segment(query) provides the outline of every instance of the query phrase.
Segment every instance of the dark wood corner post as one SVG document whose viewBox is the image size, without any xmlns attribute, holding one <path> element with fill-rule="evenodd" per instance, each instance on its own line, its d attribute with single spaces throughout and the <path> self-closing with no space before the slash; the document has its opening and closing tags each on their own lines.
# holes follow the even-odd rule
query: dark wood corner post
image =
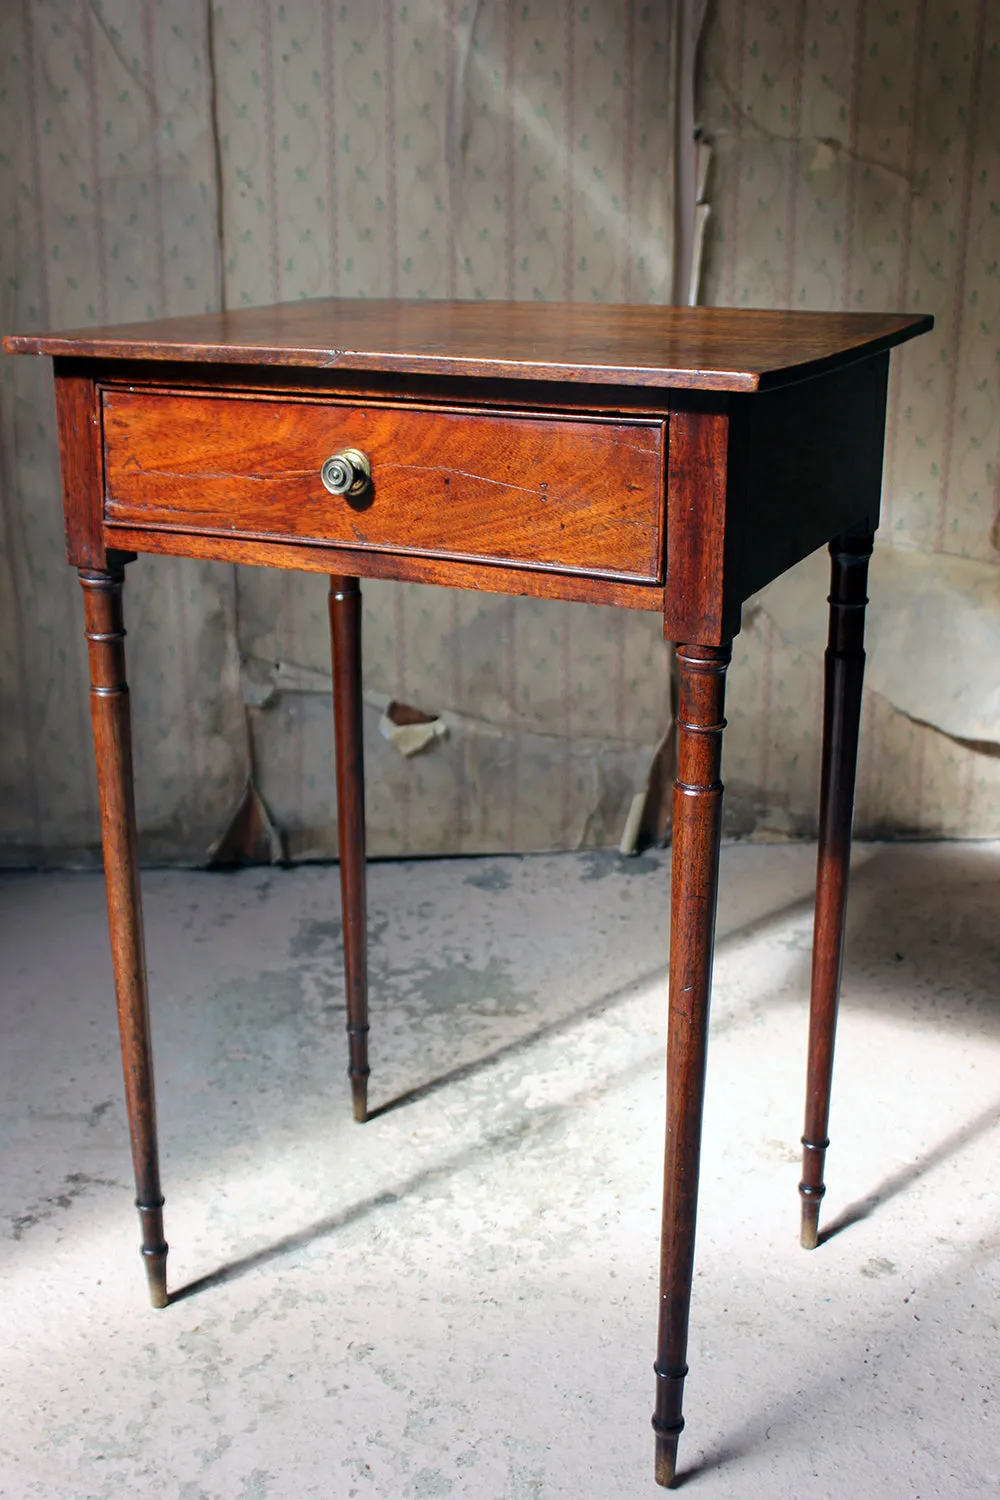
<svg viewBox="0 0 1000 1500">
<path fill-rule="evenodd" d="M 85 631 L 89 649 L 90 695 L 100 806 L 110 932 L 127 1107 L 144 1260 L 153 1307 L 167 1306 L 166 1258 L 159 1168 L 133 781 L 129 696 L 126 678 L 122 600 L 125 563 L 132 555 L 108 552 L 106 569 L 79 569 L 85 604 Z"/>
<path fill-rule="evenodd" d="M 361 1123 L 367 1118 L 368 1058 L 368 1006 L 362 672 L 361 667 L 361 593 L 357 577 L 334 575 L 330 579 L 329 605 L 331 630 L 340 875 L 341 882 L 349 1067 L 354 1116 Z"/>
<path fill-rule="evenodd" d="M 809 1250 L 817 1247 L 820 1204 L 825 1191 L 824 1170 L 827 1149 L 834 1048 L 842 968 L 864 664 L 864 628 L 869 560 L 874 546 L 871 529 L 857 531 L 830 542 L 831 566 L 828 645 L 825 656 L 825 684 L 817 884 L 814 933 L 802 1180 L 798 1189 L 801 1197 L 801 1245 Z"/>
<path fill-rule="evenodd" d="M 652 1422 L 656 1437 L 655 1480 L 664 1487 L 674 1483 L 679 1435 L 683 1428 L 682 1403 L 692 1282 L 722 813 L 721 762 L 726 672 L 731 658 L 731 644 L 717 646 L 679 645 L 676 654 L 679 678 L 678 761 L 674 798 L 668 1036 L 667 1041 L 667 1109 L 656 1377 L 656 1404 Z"/>
</svg>

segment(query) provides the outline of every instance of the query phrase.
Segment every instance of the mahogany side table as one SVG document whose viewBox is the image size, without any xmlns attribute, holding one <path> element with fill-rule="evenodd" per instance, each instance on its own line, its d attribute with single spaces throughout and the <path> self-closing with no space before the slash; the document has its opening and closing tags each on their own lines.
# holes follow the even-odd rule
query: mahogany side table
<svg viewBox="0 0 1000 1500">
<path fill-rule="evenodd" d="M 54 356 L 68 554 L 83 583 L 109 919 L 142 1247 L 153 1306 L 168 1305 L 143 941 L 121 596 L 125 563 L 144 551 L 329 573 L 349 1072 L 356 1119 L 367 1117 L 368 1035 L 359 577 L 378 577 L 657 610 L 676 649 L 680 684 L 674 814 L 667 1060 L 667 1111 L 654 1427 L 657 1482 L 674 1483 L 686 1367 L 721 826 L 724 681 L 745 598 L 827 542 L 832 556 L 802 1199 L 802 1244 L 817 1245 L 842 953 L 861 695 L 867 568 L 879 511 L 889 349 L 931 328 L 930 317 L 651 307 L 325 300 L 61 334 L 8 337 L 7 352 Z"/>
</svg>

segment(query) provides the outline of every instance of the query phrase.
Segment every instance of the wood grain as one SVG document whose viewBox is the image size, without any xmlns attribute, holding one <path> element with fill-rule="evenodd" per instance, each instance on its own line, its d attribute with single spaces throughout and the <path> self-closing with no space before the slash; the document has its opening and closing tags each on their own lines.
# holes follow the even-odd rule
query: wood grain
<svg viewBox="0 0 1000 1500">
<path fill-rule="evenodd" d="M 202 361 L 479 377 L 567 381 L 574 383 L 753 391 L 797 380 L 900 343 L 932 327 L 931 317 L 884 313 L 824 313 L 739 309 L 467 301 L 319 299 L 256 309 L 241 309 L 67 333 L 21 334 L 3 339 L 6 352 L 125 359 Z"/>
<path fill-rule="evenodd" d="M 863 520 L 874 530 L 879 518 L 889 355 L 881 354 L 815 380 L 753 397 L 732 397 L 728 488 L 734 521 L 741 527 L 741 541 L 730 572 L 725 610 L 731 610 L 733 586 L 737 584 L 741 602 L 800 560 Z"/>
<path fill-rule="evenodd" d="M 687 410 L 673 414 L 670 421 L 667 517 L 667 573 L 664 610 L 664 633 L 668 640 L 718 644 L 722 642 L 727 536 L 736 535 L 742 516 L 727 528 L 727 494 L 729 411 L 708 409 Z"/>
<path fill-rule="evenodd" d="M 392 407 L 254 398 L 164 395 L 115 391 L 103 395 L 107 521 L 132 526 L 178 526 L 198 531 L 341 543 L 350 547 L 569 570 L 654 583 L 660 579 L 663 496 L 663 423 Z M 361 448 L 373 466 L 373 487 L 357 501 L 327 493 L 319 477 L 324 460 L 342 448 Z"/>
<path fill-rule="evenodd" d="M 134 1161 L 153 1301 L 166 1297 L 120 601 L 122 548 L 330 573 L 350 1070 L 356 1114 L 367 1112 L 367 1003 L 359 576 L 407 579 L 456 587 L 662 610 L 666 632 L 679 646 L 678 776 L 675 780 L 666 1127 L 655 1416 L 657 1481 L 675 1482 L 692 1280 L 722 806 L 721 752 L 725 674 L 745 598 L 832 536 L 836 536 L 827 683 L 819 874 L 804 1172 L 804 1242 L 816 1242 L 842 947 L 861 678 L 864 565 L 877 518 L 889 348 L 933 326 L 927 317 L 708 309 L 325 301 L 6 341 L 8 351 L 56 355 L 69 555 L 84 568 L 109 908 Z M 361 447 L 374 462 L 374 489 L 355 503 L 329 496 L 317 480 L 322 461 L 340 447 Z"/>
<path fill-rule="evenodd" d="M 550 571 L 519 569 L 493 565 L 315 545 L 293 545 L 261 539 L 242 540 L 163 529 L 154 531 L 108 525 L 104 528 L 108 546 L 164 555 L 175 555 L 323 573 L 350 568 L 355 576 L 400 580 L 486 592 L 537 598 L 551 598 L 634 609 L 662 611 L 665 593 L 661 584 L 644 585 Z"/>
<path fill-rule="evenodd" d="M 159 1166 L 133 779 L 129 698 L 125 671 L 124 630 L 121 599 L 125 559 L 111 554 L 107 570 L 81 570 L 91 681 L 91 706 L 99 796 L 109 924 L 127 1109 L 144 1261 L 152 1306 L 160 1308 L 167 1306 L 166 1261 L 168 1248 L 164 1238 Z"/>
<path fill-rule="evenodd" d="M 335 731 L 338 829 L 349 1068 L 354 1118 L 361 1123 L 367 1119 L 368 1053 L 368 1004 L 365 807 L 361 635 L 362 602 L 358 579 L 336 574 L 330 578 L 329 603 Z"/>
<path fill-rule="evenodd" d="M 808 1249 L 817 1248 L 820 1205 L 825 1192 L 824 1172 L 831 1099 L 834 1049 L 843 961 L 855 787 L 865 658 L 864 633 L 868 568 L 874 537 L 869 529 L 830 542 L 831 568 L 828 645 L 825 655 L 825 682 L 816 902 L 813 945 L 806 1104 L 803 1138 L 803 1173 L 799 1188 L 801 1200 L 801 1244 Z"/>
<path fill-rule="evenodd" d="M 684 1425 L 682 1411 L 694 1253 L 722 819 L 721 768 L 725 680 L 732 649 L 727 642 L 720 646 L 682 645 L 676 649 L 679 679 L 677 775 L 674 790 L 667 1069 L 667 1107 L 660 1273 L 660 1305 L 656 1362 L 656 1402 L 652 1423 L 656 1435 L 655 1478 L 664 1487 L 674 1483 L 678 1440 Z"/>
<path fill-rule="evenodd" d="M 403 404 L 425 408 L 437 405 L 458 409 L 509 409 L 513 412 L 538 411 L 543 415 L 575 413 L 662 416 L 672 397 L 687 394 L 682 390 L 670 392 L 620 385 L 481 376 L 472 381 L 465 377 L 378 371 L 326 369 L 255 364 L 94 359 L 87 364 L 102 389 L 156 390 L 165 393 L 207 392 L 336 399 L 359 405 L 370 402 Z"/>
<path fill-rule="evenodd" d="M 881 354 L 795 385 L 750 396 L 676 393 L 671 402 L 666 530 L 665 633 L 668 639 L 720 644 L 739 632 L 744 601 L 835 536 L 862 522 L 872 531 L 878 525 L 889 355 Z"/>
<path fill-rule="evenodd" d="M 104 569 L 106 557 L 102 525 L 102 476 L 100 410 L 94 379 L 86 365 L 73 361 L 57 361 L 55 369 L 56 410 L 62 480 L 65 533 L 68 561 L 77 568 Z"/>
</svg>

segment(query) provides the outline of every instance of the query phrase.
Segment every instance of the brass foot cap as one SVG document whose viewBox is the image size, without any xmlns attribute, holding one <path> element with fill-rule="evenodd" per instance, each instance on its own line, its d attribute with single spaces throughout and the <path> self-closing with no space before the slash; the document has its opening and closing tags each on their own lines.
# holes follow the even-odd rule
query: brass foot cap
<svg viewBox="0 0 1000 1500">
<path fill-rule="evenodd" d="M 153 1308 L 162 1309 L 168 1305 L 166 1266 L 168 1247 L 164 1244 L 152 1246 L 142 1246 L 140 1253 L 145 1267 L 150 1301 Z"/>
<path fill-rule="evenodd" d="M 819 1239 L 819 1204 L 806 1201 L 802 1206 L 800 1241 L 801 1247 L 807 1250 L 813 1250 L 818 1247 Z"/>
<path fill-rule="evenodd" d="M 150 1274 L 148 1280 L 148 1287 L 151 1306 L 156 1309 L 162 1309 L 167 1307 L 169 1300 L 166 1281 L 165 1268 L 158 1274 Z"/>
<path fill-rule="evenodd" d="M 655 1482 L 666 1489 L 674 1487 L 676 1479 L 676 1466 L 678 1446 L 678 1435 L 657 1435 L 655 1453 Z"/>
</svg>

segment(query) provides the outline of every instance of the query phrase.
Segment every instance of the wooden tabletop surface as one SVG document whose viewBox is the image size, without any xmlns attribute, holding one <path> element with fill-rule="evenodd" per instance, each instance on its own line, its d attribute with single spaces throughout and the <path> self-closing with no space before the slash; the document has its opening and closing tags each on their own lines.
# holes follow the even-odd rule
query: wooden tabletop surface
<svg viewBox="0 0 1000 1500">
<path fill-rule="evenodd" d="M 5 352 L 57 356 L 212 362 L 472 377 L 500 377 L 642 387 L 753 391 L 786 384 L 889 348 L 932 328 L 930 316 L 648 306 L 417 300 L 321 299 L 69 332 L 7 336 L 3 342 Z"/>
</svg>

